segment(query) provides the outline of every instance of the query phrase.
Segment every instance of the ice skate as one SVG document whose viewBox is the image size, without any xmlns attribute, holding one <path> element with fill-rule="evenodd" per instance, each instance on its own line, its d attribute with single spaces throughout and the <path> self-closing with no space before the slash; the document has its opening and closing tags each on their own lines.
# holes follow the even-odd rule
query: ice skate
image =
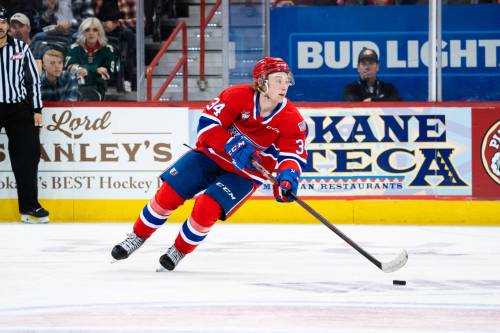
<svg viewBox="0 0 500 333">
<path fill-rule="evenodd" d="M 170 271 L 174 270 L 177 265 L 182 259 L 185 255 L 183 253 L 179 252 L 175 246 L 176 245 L 172 245 L 167 251 L 165 254 L 160 257 L 159 261 L 161 265 L 161 266 Z"/>
<path fill-rule="evenodd" d="M 41 207 L 34 210 L 26 212 L 21 212 L 21 221 L 22 223 L 33 224 L 47 224 L 49 221 L 49 212 L 43 208 Z"/>
<path fill-rule="evenodd" d="M 111 252 L 112 257 L 117 260 L 127 259 L 131 254 L 144 244 L 146 239 L 139 237 L 134 233 L 130 233 L 125 240 L 118 244 L 114 246 Z"/>
</svg>

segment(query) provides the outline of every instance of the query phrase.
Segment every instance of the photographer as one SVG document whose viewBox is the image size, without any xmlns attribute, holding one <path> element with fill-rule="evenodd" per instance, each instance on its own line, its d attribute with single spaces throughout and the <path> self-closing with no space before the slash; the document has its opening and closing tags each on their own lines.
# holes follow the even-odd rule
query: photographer
<svg viewBox="0 0 500 333">
<path fill-rule="evenodd" d="M 377 79 L 377 74 L 379 70 L 379 61 L 377 53 L 373 50 L 368 48 L 363 48 L 359 54 L 357 68 L 359 75 L 359 79 L 356 81 L 345 86 L 344 91 L 344 101 L 354 102 L 391 101 L 402 101 L 398 91 L 394 85 Z"/>
</svg>

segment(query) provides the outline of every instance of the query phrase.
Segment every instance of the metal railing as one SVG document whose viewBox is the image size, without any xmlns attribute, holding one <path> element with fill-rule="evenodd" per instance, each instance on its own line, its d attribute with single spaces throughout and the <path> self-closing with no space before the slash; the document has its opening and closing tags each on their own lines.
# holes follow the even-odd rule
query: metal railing
<svg viewBox="0 0 500 333">
<path fill-rule="evenodd" d="M 205 30 L 208 24 L 215 14 L 218 8 L 221 6 L 222 0 L 217 0 L 208 14 L 208 16 L 205 16 L 205 0 L 200 0 L 200 51 L 199 64 L 200 68 L 199 73 L 200 78 L 198 82 L 200 89 L 204 90 L 206 88 L 205 73 Z"/>
<path fill-rule="evenodd" d="M 182 66 L 183 68 L 183 101 L 188 102 L 188 62 L 187 33 L 187 27 L 185 21 L 180 20 L 176 27 L 157 54 L 151 63 L 147 67 L 146 73 L 147 79 L 147 101 L 158 101 L 176 75 Z M 177 35 L 182 29 L 182 55 L 154 97 L 152 95 L 152 80 L 154 68 L 156 67 L 164 54 L 175 39 Z"/>
</svg>

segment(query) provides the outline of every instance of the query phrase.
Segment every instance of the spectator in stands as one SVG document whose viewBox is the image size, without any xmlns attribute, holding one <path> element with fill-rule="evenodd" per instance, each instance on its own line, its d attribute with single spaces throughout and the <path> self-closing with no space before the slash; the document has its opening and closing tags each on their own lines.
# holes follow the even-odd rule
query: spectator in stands
<svg viewBox="0 0 500 333">
<path fill-rule="evenodd" d="M 34 34 L 40 31 L 39 21 L 40 13 L 42 9 L 42 0 L 0 0 L 0 5 L 8 9 L 9 14 L 16 13 L 22 13 L 27 16 L 30 20 L 31 32 Z"/>
<path fill-rule="evenodd" d="M 11 16 L 10 21 L 10 35 L 15 38 L 21 40 L 30 46 L 31 42 L 31 26 L 29 18 L 25 14 L 18 12 Z"/>
<path fill-rule="evenodd" d="M 115 52 L 121 56 L 121 66 L 127 69 L 124 73 L 124 77 L 119 77 L 119 81 L 118 89 L 126 91 L 132 90 L 132 84 L 135 84 L 136 79 L 135 75 L 136 43 L 136 37 L 135 33 L 136 21 L 135 13 L 136 9 L 136 0 L 94 0 L 94 11 L 97 18 L 101 21 L 109 43 L 114 45 L 116 49 Z M 120 76 L 121 72 L 116 74 Z"/>
<path fill-rule="evenodd" d="M 379 59 L 377 54 L 373 49 L 363 48 L 358 56 L 358 63 L 357 68 L 359 75 L 359 80 L 345 86 L 344 91 L 344 101 L 354 102 L 391 101 L 401 101 L 401 98 L 396 88 L 393 84 L 381 81 L 377 79 L 377 74 L 379 70 Z"/>
<path fill-rule="evenodd" d="M 80 96 L 77 78 L 68 72 L 63 70 L 64 56 L 62 52 L 54 49 L 50 49 L 43 55 L 43 71 L 41 75 L 41 84 L 42 100 L 47 101 L 78 101 Z"/>
<path fill-rule="evenodd" d="M 94 12 L 92 8 L 92 0 L 43 0 L 43 4 L 41 16 L 41 23 L 42 27 L 45 32 L 55 32 L 61 34 L 71 34 L 76 32 L 83 19 L 94 16 Z"/>
<path fill-rule="evenodd" d="M 107 43 L 107 39 L 101 22 L 96 18 L 87 18 L 82 23 L 79 28 L 77 40 L 70 48 L 66 61 L 66 68 L 73 74 L 79 76 L 80 89 L 83 99 L 88 100 L 103 100 L 107 87 L 107 83 L 111 78 L 114 73 L 115 61 L 115 55 L 112 47 Z M 90 94 L 95 97 L 89 97 Z"/>
<path fill-rule="evenodd" d="M 73 40 L 73 36 L 84 18 L 90 17 L 94 16 L 91 0 L 43 0 L 43 5 L 40 17 L 40 26 L 44 30 L 33 37 L 31 48 L 34 56 L 41 70 L 42 58 L 45 52 L 56 45 L 64 52 L 71 44 Z"/>
</svg>

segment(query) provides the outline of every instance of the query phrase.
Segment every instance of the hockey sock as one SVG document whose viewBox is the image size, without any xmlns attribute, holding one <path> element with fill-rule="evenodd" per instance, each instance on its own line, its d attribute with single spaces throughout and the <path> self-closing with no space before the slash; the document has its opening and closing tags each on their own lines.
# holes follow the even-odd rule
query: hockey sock
<svg viewBox="0 0 500 333">
<path fill-rule="evenodd" d="M 174 210 L 184 203 L 185 200 L 176 193 L 173 188 L 169 186 L 165 181 L 155 195 L 142 210 L 134 225 L 133 230 L 136 235 L 142 238 L 149 238 L 156 230 L 162 226 Z"/>
<path fill-rule="evenodd" d="M 175 241 L 175 246 L 181 253 L 186 254 L 191 252 L 203 241 L 213 225 L 219 218 L 221 216 L 222 210 L 220 206 L 213 198 L 206 194 L 202 194 L 196 199 L 191 216 L 184 222 L 178 235 Z"/>
</svg>

